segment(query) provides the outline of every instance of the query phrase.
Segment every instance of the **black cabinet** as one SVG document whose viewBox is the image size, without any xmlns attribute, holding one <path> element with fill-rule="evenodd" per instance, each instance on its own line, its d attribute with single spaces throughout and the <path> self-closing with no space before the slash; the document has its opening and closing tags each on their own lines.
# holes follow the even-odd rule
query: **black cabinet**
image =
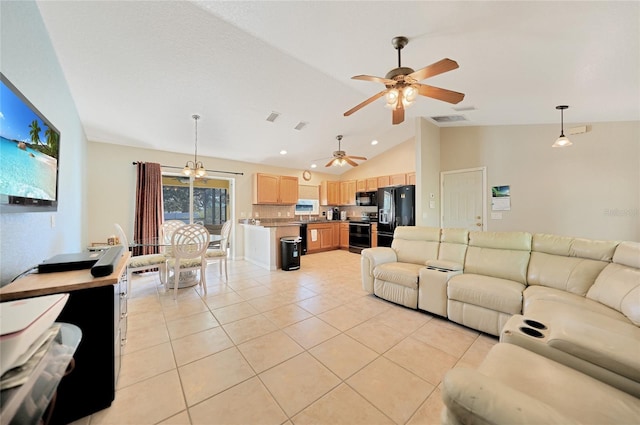
<svg viewBox="0 0 640 425">
<path fill-rule="evenodd" d="M 57 320 L 78 326 L 82 332 L 82 339 L 74 356 L 75 368 L 72 373 L 62 379 L 58 387 L 57 399 L 50 424 L 67 424 L 110 406 L 115 396 L 115 391 L 120 365 L 121 350 L 126 336 L 126 311 L 127 291 L 126 272 L 117 284 L 97 287 L 69 292 L 69 300 Z"/>
</svg>

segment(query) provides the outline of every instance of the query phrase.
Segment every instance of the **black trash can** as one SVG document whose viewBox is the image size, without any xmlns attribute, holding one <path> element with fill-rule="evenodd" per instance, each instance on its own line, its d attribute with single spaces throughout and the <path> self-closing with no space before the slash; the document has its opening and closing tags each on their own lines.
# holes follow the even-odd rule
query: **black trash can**
<svg viewBox="0 0 640 425">
<path fill-rule="evenodd" d="M 301 243 L 301 239 L 298 235 L 293 237 L 284 237 L 280 239 L 281 243 L 281 269 L 287 271 L 296 270 L 300 268 Z"/>
</svg>

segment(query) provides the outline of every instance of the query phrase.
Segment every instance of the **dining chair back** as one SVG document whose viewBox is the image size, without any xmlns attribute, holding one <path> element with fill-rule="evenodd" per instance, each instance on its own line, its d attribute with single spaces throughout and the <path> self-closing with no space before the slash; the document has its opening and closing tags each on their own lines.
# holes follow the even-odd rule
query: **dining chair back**
<svg viewBox="0 0 640 425">
<path fill-rule="evenodd" d="M 179 285 L 180 273 L 188 271 L 199 271 L 199 282 L 205 294 L 207 290 L 206 285 L 206 272 L 207 262 L 205 256 L 209 243 L 209 232 L 204 226 L 197 224 L 186 224 L 174 230 L 171 239 L 172 257 L 166 258 L 167 271 L 173 271 L 173 278 L 174 298 L 177 298 L 177 292 Z M 167 288 L 172 279 L 167 279 Z"/>
<path fill-rule="evenodd" d="M 221 229 L 221 237 L 219 245 L 213 248 L 209 248 L 206 252 L 206 261 L 209 262 L 219 261 L 219 274 L 222 275 L 222 268 L 224 263 L 225 281 L 228 281 L 228 271 L 227 264 L 228 250 L 230 239 L 232 223 L 232 220 L 227 220 L 223 225 Z"/>
<path fill-rule="evenodd" d="M 171 238 L 173 234 L 176 229 L 185 225 L 186 223 L 180 220 L 167 220 L 162 223 L 160 229 L 160 238 L 162 242 L 161 253 L 167 256 L 171 256 Z"/>
<path fill-rule="evenodd" d="M 162 254 L 145 254 L 147 255 L 131 256 L 127 264 L 127 277 L 128 293 L 131 294 L 131 284 L 132 272 L 141 271 L 154 269 L 158 269 L 161 276 L 164 272 L 166 261 L 166 257 Z M 114 223 L 115 229 L 121 243 L 128 252 L 129 249 L 129 243 L 125 233 L 121 226 L 117 223 Z"/>
</svg>

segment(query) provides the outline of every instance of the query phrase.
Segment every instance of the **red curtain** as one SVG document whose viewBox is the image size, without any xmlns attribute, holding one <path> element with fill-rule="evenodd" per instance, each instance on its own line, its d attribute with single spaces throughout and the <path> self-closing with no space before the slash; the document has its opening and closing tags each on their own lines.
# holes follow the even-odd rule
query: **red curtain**
<svg viewBox="0 0 640 425">
<path fill-rule="evenodd" d="M 159 236 L 159 231 L 163 218 L 162 174 L 160 164 L 156 163 L 145 163 L 137 162 L 137 171 L 136 201 L 134 227 L 134 241 L 141 241 L 150 240 Z M 158 246 L 141 246 L 133 249 L 133 255 L 153 254 L 158 252 Z"/>
</svg>

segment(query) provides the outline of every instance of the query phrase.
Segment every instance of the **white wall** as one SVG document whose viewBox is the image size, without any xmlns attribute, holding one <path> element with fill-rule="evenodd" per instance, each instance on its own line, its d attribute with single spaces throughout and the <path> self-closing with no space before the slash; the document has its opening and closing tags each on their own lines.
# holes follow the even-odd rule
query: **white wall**
<svg viewBox="0 0 640 425">
<path fill-rule="evenodd" d="M 57 212 L 41 212 L 0 214 L 0 283 L 7 283 L 20 273 L 56 254 L 82 251 L 86 242 L 86 209 L 85 198 L 86 184 L 84 176 L 86 171 L 85 154 L 86 140 L 76 108 L 35 1 L 0 1 L 0 70 L 25 96 L 43 114 L 61 131 L 60 145 L 59 200 Z"/>
<path fill-rule="evenodd" d="M 425 119 L 421 118 L 416 120 L 416 182 L 420 183 L 416 185 L 416 225 L 436 227 L 440 226 L 440 186 L 439 182 L 440 176 L 440 128 Z M 431 208 L 431 202 L 433 202 L 433 208 Z"/>
<path fill-rule="evenodd" d="M 511 185 L 511 210 L 502 212 L 502 220 L 488 219 L 488 231 L 520 230 L 599 239 L 640 240 L 640 122 L 629 122 L 597 123 L 589 125 L 590 132 L 570 136 L 574 146 L 566 148 L 551 148 L 552 144 L 558 136 L 558 125 L 539 125 L 441 128 L 441 167 L 443 171 L 487 166 L 489 202 L 491 185 Z M 584 124 L 565 124 L 565 129 Z M 485 213 L 490 217 L 490 210 Z"/>
</svg>

